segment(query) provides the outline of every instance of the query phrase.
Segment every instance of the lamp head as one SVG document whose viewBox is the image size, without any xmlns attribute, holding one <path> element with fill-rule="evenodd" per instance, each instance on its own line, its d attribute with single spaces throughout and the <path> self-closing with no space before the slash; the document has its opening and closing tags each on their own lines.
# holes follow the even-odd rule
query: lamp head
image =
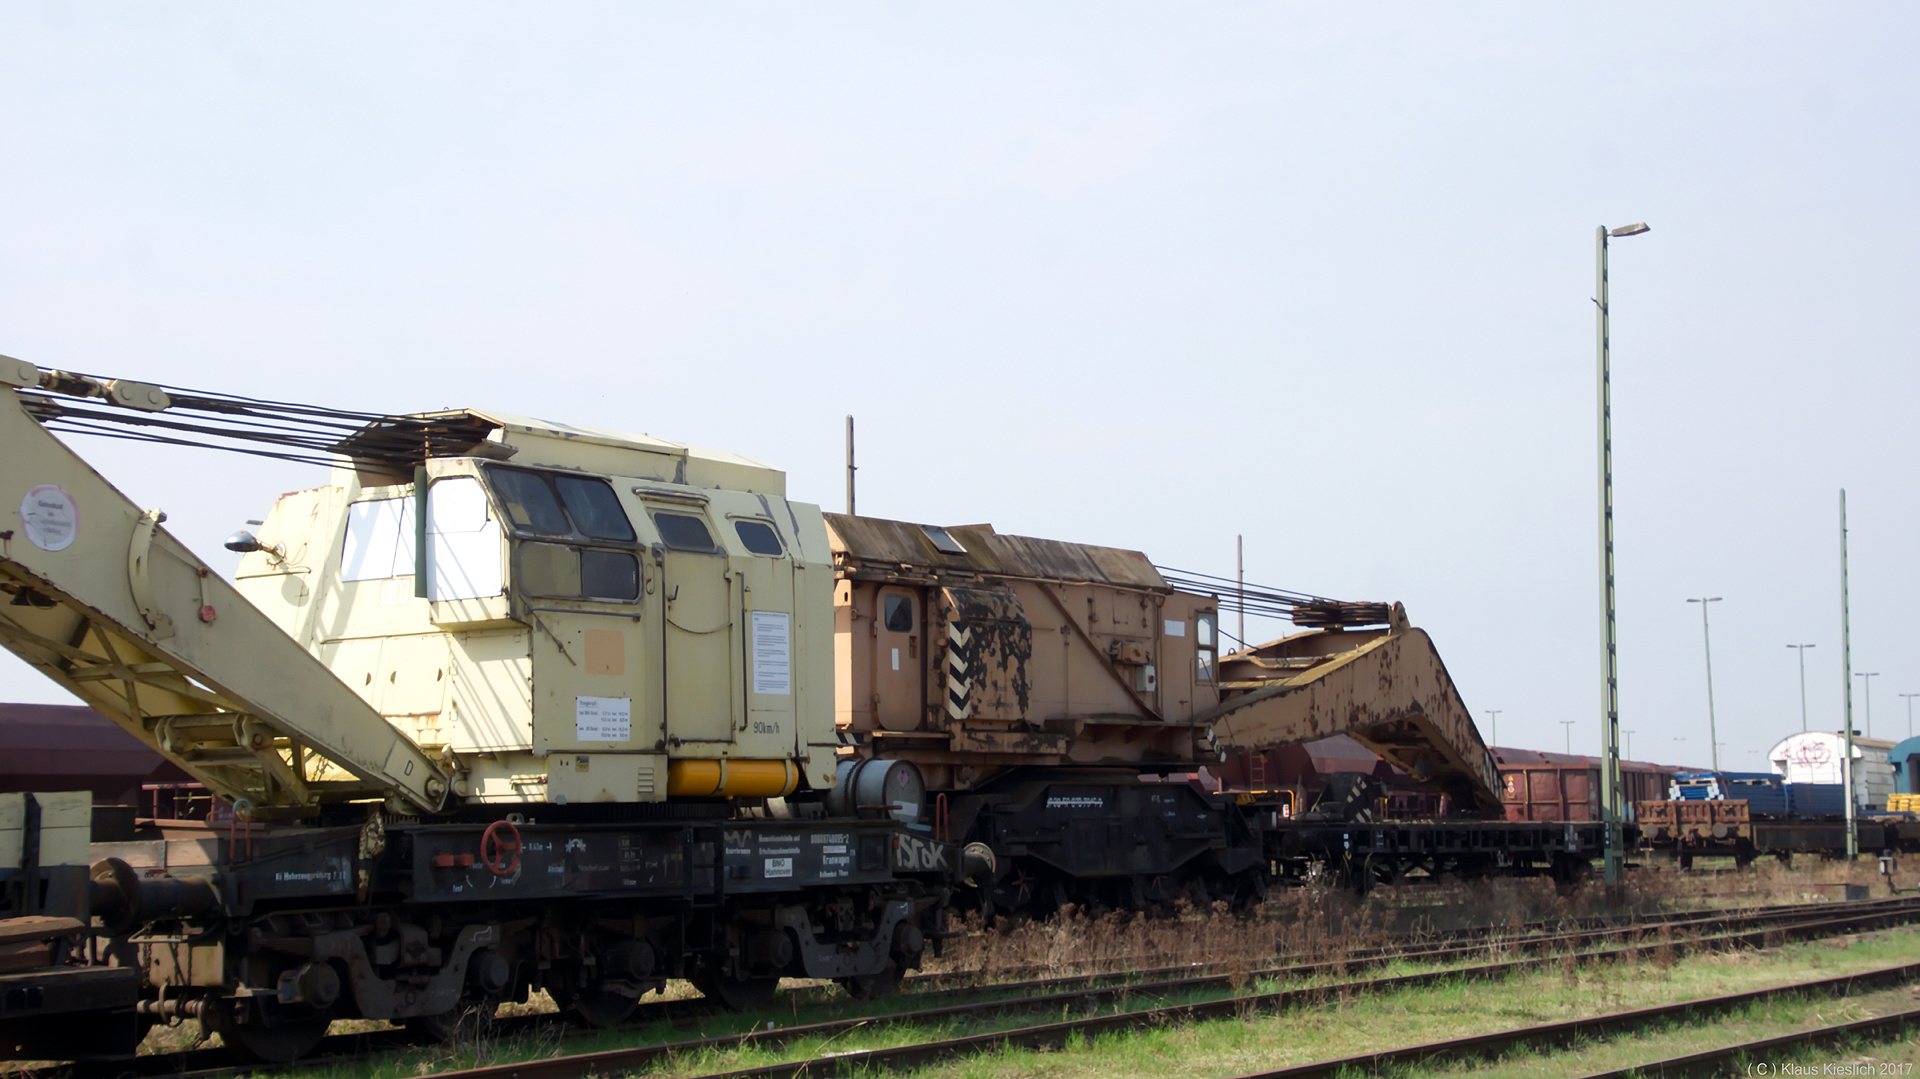
<svg viewBox="0 0 1920 1079">
<path fill-rule="evenodd" d="M 1650 231 L 1650 227 L 1643 222 L 1637 222 L 1632 224 L 1612 229 L 1607 234 L 1615 238 L 1641 234 Z"/>
</svg>

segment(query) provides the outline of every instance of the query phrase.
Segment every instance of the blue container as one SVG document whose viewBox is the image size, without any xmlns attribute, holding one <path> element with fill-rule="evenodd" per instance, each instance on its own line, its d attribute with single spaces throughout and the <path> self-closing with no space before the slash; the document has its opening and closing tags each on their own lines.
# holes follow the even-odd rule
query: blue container
<svg viewBox="0 0 1920 1079">
<path fill-rule="evenodd" d="M 1819 817 L 1842 817 L 1847 812 L 1843 784 L 1818 784 L 1796 783 L 1787 785 L 1789 807 L 1791 815 L 1804 818 Z"/>
<path fill-rule="evenodd" d="M 1672 780 L 1670 790 L 1674 797 L 1681 800 L 1748 800 L 1750 813 L 1768 816 L 1784 816 L 1790 811 L 1783 778 L 1772 773 L 1734 772 L 1678 773 Z"/>
<path fill-rule="evenodd" d="M 1723 797 L 1731 799 L 1745 799 L 1749 804 L 1749 812 L 1754 815 L 1779 817 L 1788 815 L 1790 811 L 1788 792 L 1782 777 L 1769 773 L 1725 773 L 1722 778 Z"/>
</svg>

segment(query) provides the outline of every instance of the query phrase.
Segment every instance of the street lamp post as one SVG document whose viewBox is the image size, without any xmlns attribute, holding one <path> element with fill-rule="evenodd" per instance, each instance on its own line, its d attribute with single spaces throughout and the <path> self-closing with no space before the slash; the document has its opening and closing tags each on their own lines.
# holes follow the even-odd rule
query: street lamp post
<svg viewBox="0 0 1920 1079">
<path fill-rule="evenodd" d="M 1810 643 L 1808 644 L 1788 644 L 1787 647 L 1797 650 L 1799 658 L 1800 688 L 1803 724 L 1802 729 L 1804 734 L 1808 729 L 1804 657 L 1804 650 L 1816 646 Z"/>
<path fill-rule="evenodd" d="M 1613 499 L 1611 464 L 1610 319 L 1608 239 L 1642 234 L 1650 230 L 1643 221 L 1613 229 L 1601 226 L 1596 229 L 1597 392 L 1599 536 L 1600 556 L 1603 757 L 1602 764 L 1602 803 L 1605 832 L 1603 865 L 1605 883 L 1610 886 L 1621 883 L 1624 858 L 1621 822 L 1623 796 L 1619 766 L 1619 737 Z"/>
<path fill-rule="evenodd" d="M 1504 710 L 1484 710 L 1486 714 L 1490 717 L 1490 731 L 1488 741 L 1489 749 L 1497 743 L 1497 716 Z"/>
<path fill-rule="evenodd" d="M 1854 672 L 1854 676 L 1863 679 L 1863 693 L 1865 708 L 1865 734 L 1866 738 L 1872 738 L 1871 713 L 1870 679 L 1879 675 L 1880 672 Z"/>
<path fill-rule="evenodd" d="M 1636 731 L 1629 729 L 1622 732 L 1625 737 L 1625 748 L 1624 754 L 1627 760 L 1633 759 L 1631 749 L 1631 736 Z"/>
<path fill-rule="evenodd" d="M 1708 623 L 1708 603 L 1721 601 L 1721 597 L 1688 598 L 1689 603 L 1700 603 L 1703 617 L 1703 637 L 1705 644 L 1707 691 L 1709 709 L 1710 739 L 1712 746 L 1712 767 L 1715 772 L 1719 772 L 1717 729 L 1714 711 L 1713 688 L 1711 669 L 1710 629 Z"/>
<path fill-rule="evenodd" d="M 1913 738 L 1913 713 L 1912 708 L 1913 698 L 1920 697 L 1920 693 L 1904 693 L 1899 695 L 1907 700 L 1907 709 L 1909 732 L 1909 738 Z"/>
<path fill-rule="evenodd" d="M 1566 752 L 1571 756 L 1571 727 L 1577 721 L 1571 720 L 1562 720 L 1561 723 L 1566 729 L 1565 733 L 1566 737 Z"/>
<path fill-rule="evenodd" d="M 1841 614 L 1842 618 L 1841 651 L 1843 682 L 1843 724 L 1842 781 L 1844 793 L 1846 858 L 1851 862 L 1858 857 L 1858 840 L 1855 825 L 1857 815 L 1853 781 L 1854 734 L 1851 683 L 1850 613 L 1848 539 L 1846 492 L 1844 488 L 1839 492 Z"/>
</svg>

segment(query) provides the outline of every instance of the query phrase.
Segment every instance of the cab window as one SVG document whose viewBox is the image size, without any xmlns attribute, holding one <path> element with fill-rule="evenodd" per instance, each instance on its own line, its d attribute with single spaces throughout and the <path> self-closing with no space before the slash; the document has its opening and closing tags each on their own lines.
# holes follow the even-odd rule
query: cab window
<svg viewBox="0 0 1920 1079">
<path fill-rule="evenodd" d="M 552 535 L 565 535 L 572 531 L 566 512 L 546 478 L 540 474 L 513 469 L 498 468 L 490 470 L 490 476 L 507 515 L 519 530 Z"/>
<path fill-rule="evenodd" d="M 633 529 L 613 490 L 607 482 L 592 478 L 569 476 L 556 476 L 553 481 L 579 533 L 591 538 L 629 542 L 634 539 Z"/>
<path fill-rule="evenodd" d="M 1196 619 L 1197 677 L 1210 682 L 1215 676 L 1215 661 L 1217 649 L 1215 626 L 1215 616 L 1211 614 L 1201 614 Z"/>
<path fill-rule="evenodd" d="M 518 535 L 548 537 L 560 542 L 520 542 L 514 557 L 516 586 L 521 593 L 533 597 L 631 603 L 639 598 L 641 577 L 638 559 L 630 550 L 607 549 L 602 545 L 632 545 L 637 536 L 611 485 L 605 479 L 495 466 L 486 471 L 505 514 Z"/>
<path fill-rule="evenodd" d="M 592 549 L 552 543 L 527 543 L 520 546 L 518 579 L 522 592 L 532 596 L 561 599 L 584 599 L 631 603 L 639 597 L 639 568 L 636 558 L 629 552 Z"/>
</svg>

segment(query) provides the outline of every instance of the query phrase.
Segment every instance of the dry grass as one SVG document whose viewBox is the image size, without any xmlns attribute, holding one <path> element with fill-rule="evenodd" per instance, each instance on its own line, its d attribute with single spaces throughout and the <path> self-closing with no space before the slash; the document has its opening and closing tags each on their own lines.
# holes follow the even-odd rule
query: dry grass
<svg viewBox="0 0 1920 1079">
<path fill-rule="evenodd" d="M 1461 930 L 1492 929 L 1488 953 L 1496 959 L 1507 954 L 1502 941 L 1519 935 L 1527 925 L 1569 925 L 1577 919 L 1835 900 L 1844 883 L 1867 885 L 1883 896 L 1887 889 L 1873 862 L 1847 863 L 1807 860 L 1791 868 L 1769 861 L 1739 873 L 1687 872 L 1661 866 L 1632 869 L 1623 885 L 1610 890 L 1596 880 L 1563 888 L 1544 877 L 1410 884 L 1379 888 L 1365 900 L 1331 887 L 1312 886 L 1278 892 L 1252 914 L 1232 915 L 1219 903 L 1209 910 L 1182 905 L 1171 918 L 1111 913 L 1095 917 L 1070 907 L 1046 922 L 1011 922 L 1003 918 L 986 927 L 975 918 L 958 927 L 968 935 L 948 942 L 943 956 L 929 961 L 928 971 L 972 975 L 983 981 L 1141 970 L 1182 965 L 1210 965 L 1239 976 L 1282 962 L 1330 962 L 1337 967 L 1360 950 Z M 1650 945 L 1655 965 L 1672 965 L 1672 933 L 1665 931 Z"/>
</svg>

